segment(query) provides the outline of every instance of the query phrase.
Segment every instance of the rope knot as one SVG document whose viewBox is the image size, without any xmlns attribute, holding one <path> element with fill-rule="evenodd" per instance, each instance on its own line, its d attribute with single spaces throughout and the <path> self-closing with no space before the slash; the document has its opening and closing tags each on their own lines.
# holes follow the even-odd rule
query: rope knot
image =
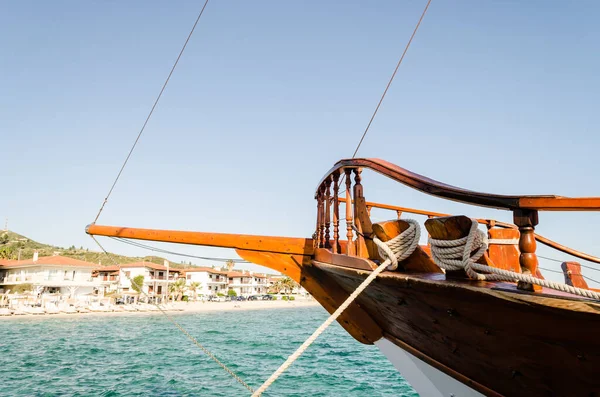
<svg viewBox="0 0 600 397">
<path fill-rule="evenodd" d="M 392 271 L 398 269 L 398 263 L 409 257 L 414 251 L 418 245 L 420 237 L 420 227 L 417 221 L 413 219 L 406 219 L 405 221 L 410 224 L 406 230 L 387 242 L 383 242 L 376 237 L 372 238 L 378 248 L 378 251 L 381 257 L 385 258 L 385 262 L 389 262 L 387 268 L 387 269 Z"/>
<path fill-rule="evenodd" d="M 487 234 L 478 228 L 478 222 L 472 218 L 472 223 L 468 236 L 454 240 L 442 240 L 429 238 L 429 243 L 431 247 L 431 252 L 434 262 L 441 268 L 447 270 L 455 270 L 464 269 L 467 274 L 472 278 L 478 280 L 485 280 L 486 276 L 478 273 L 473 269 L 473 265 L 481 258 L 488 248 L 488 239 Z"/>
</svg>

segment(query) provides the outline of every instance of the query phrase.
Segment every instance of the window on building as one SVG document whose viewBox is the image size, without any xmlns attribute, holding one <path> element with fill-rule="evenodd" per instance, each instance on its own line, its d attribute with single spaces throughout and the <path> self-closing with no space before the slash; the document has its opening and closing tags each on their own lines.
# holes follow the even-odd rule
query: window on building
<svg viewBox="0 0 600 397">
<path fill-rule="evenodd" d="M 165 276 L 164 275 L 164 273 L 163 272 L 159 272 L 158 276 L 161 277 Z"/>
<path fill-rule="evenodd" d="M 125 275 L 128 279 L 131 275 L 129 274 L 132 272 L 128 271 L 125 271 Z"/>
<path fill-rule="evenodd" d="M 191 274 L 187 274 L 186 277 L 187 280 L 191 280 Z"/>
<path fill-rule="evenodd" d="M 213 277 L 213 275 L 211 274 L 209 274 L 209 278 L 212 279 Z"/>
</svg>

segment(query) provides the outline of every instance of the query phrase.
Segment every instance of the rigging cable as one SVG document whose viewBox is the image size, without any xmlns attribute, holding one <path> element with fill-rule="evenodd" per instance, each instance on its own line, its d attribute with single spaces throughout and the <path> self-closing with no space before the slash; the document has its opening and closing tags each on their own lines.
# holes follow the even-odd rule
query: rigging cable
<svg viewBox="0 0 600 397">
<path fill-rule="evenodd" d="M 553 258 L 540 255 L 535 255 L 539 258 L 541 258 L 559 263 L 565 262 L 565 261 Z M 600 268 L 592 266 L 581 264 L 580 265 L 581 267 L 596 271 L 600 271 Z"/>
<path fill-rule="evenodd" d="M 600 284 L 600 281 L 598 281 L 594 279 L 584 275 L 581 273 L 572 273 L 572 275 L 578 275 L 590 281 Z M 550 272 L 564 275 L 564 272 L 562 271 L 554 270 L 538 266 L 538 268 Z"/>
<path fill-rule="evenodd" d="M 230 261 L 236 263 L 251 263 L 247 261 L 242 259 L 227 258 L 209 257 L 197 256 L 189 254 L 180 253 L 175 251 L 166 250 L 156 247 L 140 243 L 126 239 L 118 237 L 108 237 L 116 241 L 134 246 L 152 251 L 166 254 L 170 254 L 179 256 L 199 259 L 204 260 L 208 260 L 222 262 L 228 262 Z"/>
<path fill-rule="evenodd" d="M 128 154 L 115 179 L 96 216 L 93 223 L 96 223 L 113 191 L 131 156 L 154 111 L 175 69 L 178 64 L 197 25 L 204 12 L 209 0 L 206 0 L 195 21 L 176 60 L 155 101 L 138 134 Z M 253 389 L 202 345 L 176 321 L 169 315 L 156 303 L 154 303 L 161 313 L 193 343 L 227 372 L 249 391 L 253 393 Z M 121 265 L 110 255 L 93 235 L 89 235 L 96 243 L 108 258 L 121 270 Z M 130 282 L 138 287 L 148 299 L 149 295 L 136 283 L 130 277 L 126 275 Z"/>
<path fill-rule="evenodd" d="M 426 13 L 431 2 L 431 0 L 428 1 L 422 14 L 404 50 L 389 81 L 382 95 L 370 120 L 356 148 L 352 157 L 353 158 L 355 157 L 375 117 L 386 95 L 388 90 L 391 85 L 396 74 L 413 40 Z"/>
<path fill-rule="evenodd" d="M 251 387 L 223 363 L 203 345 L 199 343 L 197 339 L 188 332 L 171 316 L 157 303 L 153 302 L 154 306 L 156 306 L 160 312 L 194 344 L 199 348 L 208 356 L 220 366 L 251 393 L 255 390 Z M 121 265 L 113 258 L 93 235 L 90 236 L 102 250 L 107 257 L 112 261 L 114 265 L 121 269 Z M 144 291 L 143 286 L 141 286 L 132 279 L 125 271 L 125 275 L 132 285 L 137 286 L 141 293 L 149 300 L 150 296 Z"/>
<path fill-rule="evenodd" d="M 401 65 L 406 54 L 412 42 L 429 7 L 431 0 L 428 1 L 418 22 L 414 29 L 412 34 L 407 44 L 385 89 L 371 117 L 359 142 L 351 158 L 355 158 L 358 151 L 363 141 L 366 136 L 375 117 L 393 81 L 398 70 Z M 343 186 L 345 179 L 346 175 L 344 173 L 338 185 Z M 338 194 L 339 197 L 339 191 Z"/>
<path fill-rule="evenodd" d="M 286 370 L 297 360 L 300 356 L 318 337 L 323 332 L 328 328 L 331 323 L 339 317 L 344 311 L 373 280 L 392 262 L 398 263 L 395 256 L 400 253 L 392 252 L 388 247 L 388 259 L 368 276 L 354 291 L 303 344 L 292 354 L 287 359 L 252 395 L 252 397 L 258 397 Z M 431 0 L 428 1 L 419 20 L 390 79 L 378 104 L 352 157 L 354 158 L 360 147 L 394 78 L 423 19 L 429 7 Z M 416 247 L 419 238 L 418 233 L 414 244 Z M 418 224 L 415 222 L 413 227 L 418 228 Z M 405 231 L 400 236 L 404 236 Z M 380 243 L 384 245 L 388 243 Z M 345 180 L 341 179 L 342 183 Z"/>
<path fill-rule="evenodd" d="M 161 97 L 185 49 L 209 1 L 210 0 L 206 0 L 191 30 L 190 31 L 184 44 L 180 51 L 178 56 L 153 105 L 140 130 L 135 141 L 130 150 L 111 187 L 101 206 L 93 223 L 96 223 L 105 206 L 117 183 L 135 148 Z"/>
</svg>

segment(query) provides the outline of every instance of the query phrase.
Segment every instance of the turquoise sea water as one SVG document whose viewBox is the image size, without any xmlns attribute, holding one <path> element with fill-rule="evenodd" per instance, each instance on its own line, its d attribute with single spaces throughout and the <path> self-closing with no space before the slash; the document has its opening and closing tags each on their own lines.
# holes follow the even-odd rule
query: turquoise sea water
<svg viewBox="0 0 600 397">
<path fill-rule="evenodd" d="M 0 395 L 5 396 L 250 396 L 249 392 L 195 346 L 160 313 L 141 316 L 79 316 L 65 319 L 30 317 L 0 321 L 0 368 L 2 379 Z M 328 316 L 321 307 L 302 308 L 184 314 L 173 314 L 176 320 L 253 388 L 257 388 Z M 363 346 L 350 336 L 335 322 L 262 396 L 418 396 L 375 346 Z"/>
</svg>

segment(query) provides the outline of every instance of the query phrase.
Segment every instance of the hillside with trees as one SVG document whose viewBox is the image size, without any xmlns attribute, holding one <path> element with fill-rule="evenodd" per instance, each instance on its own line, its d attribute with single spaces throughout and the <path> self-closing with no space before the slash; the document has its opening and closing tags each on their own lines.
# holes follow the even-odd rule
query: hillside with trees
<svg viewBox="0 0 600 397">
<path fill-rule="evenodd" d="M 0 259 L 18 260 L 33 259 L 33 253 L 37 251 L 39 256 L 45 256 L 60 255 L 93 263 L 97 263 L 103 265 L 111 265 L 112 263 L 103 252 L 90 251 L 82 247 L 78 248 L 73 246 L 67 248 L 50 245 L 37 242 L 24 236 L 11 231 L 0 231 Z M 120 264 L 144 261 L 163 265 L 165 258 L 156 256 L 131 257 L 111 253 L 111 256 Z M 173 268 L 189 267 L 192 264 L 176 263 L 169 261 Z"/>
</svg>

